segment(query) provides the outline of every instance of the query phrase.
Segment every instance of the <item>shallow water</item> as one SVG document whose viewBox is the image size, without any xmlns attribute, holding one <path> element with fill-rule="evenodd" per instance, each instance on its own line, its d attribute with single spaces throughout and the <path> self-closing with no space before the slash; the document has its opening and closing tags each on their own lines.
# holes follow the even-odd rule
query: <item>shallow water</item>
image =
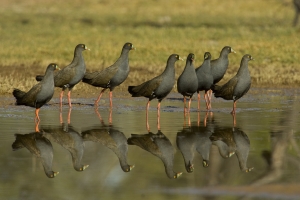
<svg viewBox="0 0 300 200">
<path fill-rule="evenodd" d="M 131 172 L 124 172 L 121 168 L 118 157 L 109 147 L 113 148 L 115 141 L 123 145 L 120 152 L 126 151 L 126 139 L 131 137 L 131 134 L 147 134 L 145 112 L 146 98 L 115 98 L 113 102 L 114 108 L 111 113 L 112 123 L 109 123 L 109 113 L 107 97 L 102 101 L 97 114 L 92 107 L 93 99 L 78 98 L 73 100 L 74 105 L 71 111 L 70 124 L 68 124 L 68 106 L 64 105 L 62 114 L 63 124 L 60 124 L 58 99 L 54 98 L 49 104 L 41 108 L 40 115 L 41 121 L 39 127 L 41 138 L 48 138 L 53 148 L 53 159 L 52 170 L 60 173 L 53 179 L 46 177 L 41 160 L 32 155 L 25 147 L 12 152 L 12 145 L 15 141 L 15 133 L 24 135 L 35 132 L 34 109 L 22 106 L 7 105 L 0 108 L 0 119 L 1 133 L 0 138 L 1 160 L 0 193 L 1 199 L 128 199 L 132 198 L 145 199 L 164 199 L 168 198 L 177 199 L 233 199 L 300 199 L 299 185 L 300 151 L 299 115 L 300 109 L 298 90 L 271 90 L 251 89 L 251 92 L 237 103 L 236 126 L 233 126 L 233 118 L 230 112 L 232 108 L 232 102 L 217 99 L 213 99 L 213 113 L 206 113 L 203 100 L 201 103 L 201 112 L 196 111 L 196 100 L 193 101 L 190 116 L 184 117 L 182 97 L 175 93 L 170 95 L 162 101 L 160 125 L 161 131 L 157 130 L 156 101 L 152 100 L 149 116 L 149 124 L 152 135 L 138 136 L 138 142 L 145 141 L 144 148 L 152 149 L 153 143 L 160 143 L 155 147 L 163 158 L 168 162 L 175 172 L 183 172 L 179 179 L 172 179 L 168 177 L 162 160 L 156 156 L 136 145 L 128 145 L 127 161 L 129 165 L 135 165 Z M 216 142 L 212 143 L 212 139 L 226 141 L 224 151 L 229 150 L 235 154 L 228 158 L 223 158 L 220 154 Z M 187 172 L 181 150 L 188 156 L 194 156 L 193 161 L 194 168 L 192 173 Z M 73 155 L 77 155 L 79 165 L 90 165 L 83 171 L 75 171 L 69 149 L 73 149 Z M 203 159 L 200 153 L 207 157 L 208 167 L 203 167 Z M 40 139 L 32 133 L 30 138 L 35 142 Z M 97 139 L 91 138 L 89 134 L 99 135 Z M 50 155 L 49 151 L 44 148 L 45 154 Z M 177 143 L 182 145 L 180 150 Z M 175 157 L 172 162 L 172 153 Z M 67 135 L 69 139 L 63 139 Z"/>
</svg>

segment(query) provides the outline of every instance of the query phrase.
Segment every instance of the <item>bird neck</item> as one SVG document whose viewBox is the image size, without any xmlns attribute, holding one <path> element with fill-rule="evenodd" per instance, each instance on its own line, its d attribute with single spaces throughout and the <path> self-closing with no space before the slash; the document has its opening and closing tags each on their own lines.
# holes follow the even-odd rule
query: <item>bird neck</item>
<svg viewBox="0 0 300 200">
<path fill-rule="evenodd" d="M 162 74 L 168 74 L 171 73 L 169 74 L 174 74 L 174 78 L 175 76 L 175 61 L 168 61 L 167 65 L 165 69 Z"/>
<path fill-rule="evenodd" d="M 77 51 L 75 50 L 74 52 L 74 56 L 72 62 L 71 63 L 73 64 L 84 63 L 84 59 L 82 53 L 82 51 Z"/>
<path fill-rule="evenodd" d="M 240 74 L 249 73 L 248 66 L 248 60 L 246 60 L 242 59 L 239 70 L 238 70 L 237 74 L 239 75 Z"/>
<path fill-rule="evenodd" d="M 129 59 L 128 54 L 129 56 L 129 51 L 127 50 L 122 50 L 122 52 L 120 56 L 115 63 L 116 64 L 120 66 L 122 68 L 127 69 L 129 66 Z M 123 64 L 124 63 L 126 64 Z"/>
<path fill-rule="evenodd" d="M 53 75 L 54 77 L 54 71 L 52 69 L 48 69 L 45 74 L 44 77 L 41 82 L 45 82 L 49 83 L 49 86 L 53 81 L 53 86 L 54 84 L 54 80 Z"/>
<path fill-rule="evenodd" d="M 211 69 L 210 68 L 210 60 L 204 60 L 204 61 L 201 67 L 202 67 L 203 72 L 205 73 L 209 73 Z"/>
</svg>

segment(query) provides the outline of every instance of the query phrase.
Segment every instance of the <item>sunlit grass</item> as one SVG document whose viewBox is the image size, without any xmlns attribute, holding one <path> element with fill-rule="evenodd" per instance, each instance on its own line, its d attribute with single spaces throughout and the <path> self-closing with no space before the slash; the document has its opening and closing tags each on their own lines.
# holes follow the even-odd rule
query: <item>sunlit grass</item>
<svg viewBox="0 0 300 200">
<path fill-rule="evenodd" d="M 223 82 L 235 74 L 239 66 L 241 57 L 248 52 L 256 59 L 249 64 L 254 86 L 258 87 L 296 87 L 300 82 L 299 71 L 300 67 L 299 60 L 300 29 L 291 26 L 294 13 L 290 0 L 285 2 L 273 0 L 259 1 L 261 0 L 245 1 L 232 0 L 224 1 L 213 0 L 209 1 L 200 0 L 182 1 L 176 0 L 168 1 L 108 0 L 98 1 L 94 0 L 84 1 L 63 1 L 59 2 L 50 0 L 32 1 L 3 0 L 0 10 L 0 40 L 2 48 L 0 48 L 1 87 L 0 94 L 10 93 L 14 87 L 28 89 L 35 83 L 34 76 L 43 73 L 50 62 L 55 62 L 62 68 L 71 62 L 73 55 L 74 47 L 79 43 L 84 43 L 92 50 L 83 54 L 89 71 L 99 70 L 112 65 L 120 54 L 121 48 L 125 42 L 132 42 L 138 50 L 130 52 L 130 61 L 131 71 L 128 78 L 118 89 L 125 91 L 128 85 L 137 84 L 161 73 L 170 54 L 177 53 L 184 58 L 192 51 L 196 56 L 195 66 L 199 66 L 203 60 L 204 51 L 209 51 L 215 59 L 224 45 L 230 45 L 238 54 L 229 54 L 230 66 Z M 99 91 L 89 86 L 81 83 L 74 88 L 75 90 Z M 176 69 L 176 77 L 180 75 L 186 62 L 177 62 Z"/>
</svg>

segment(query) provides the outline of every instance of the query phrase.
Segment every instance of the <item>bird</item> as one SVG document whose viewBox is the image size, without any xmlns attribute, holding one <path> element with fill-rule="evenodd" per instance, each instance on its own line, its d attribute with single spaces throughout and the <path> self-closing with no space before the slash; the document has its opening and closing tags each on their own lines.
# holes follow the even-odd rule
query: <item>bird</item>
<svg viewBox="0 0 300 200">
<path fill-rule="evenodd" d="M 213 85 L 212 89 L 216 98 L 220 97 L 226 100 L 233 100 L 233 109 L 231 113 L 234 115 L 236 111 L 236 103 L 238 99 L 239 99 L 247 93 L 250 88 L 251 84 L 251 78 L 250 73 L 248 67 L 248 61 L 255 59 L 251 56 L 251 55 L 247 54 L 242 57 L 240 67 L 236 75 L 228 81 L 228 82 L 221 86 L 215 85 Z"/>
<path fill-rule="evenodd" d="M 82 79 L 83 78 L 85 73 L 86 73 L 86 67 L 84 59 L 82 53 L 85 50 L 89 50 L 85 44 L 78 44 L 75 48 L 74 52 L 74 56 L 72 62 L 68 65 L 56 73 L 54 77 L 54 81 L 55 87 L 63 88 L 60 94 L 60 106 L 62 109 L 62 100 L 64 92 L 68 87 L 68 99 L 69 107 L 72 107 L 71 102 L 71 91 L 75 85 L 79 83 Z M 44 76 L 38 75 L 37 75 L 35 80 L 39 81 L 43 80 Z"/>
<path fill-rule="evenodd" d="M 201 66 L 200 66 L 195 70 L 196 72 L 198 84 L 197 92 L 198 94 L 198 110 L 200 110 L 200 91 L 203 91 L 204 89 L 204 98 L 206 102 L 206 107 L 208 111 L 210 108 L 210 101 L 209 97 L 208 92 L 213 84 L 213 76 L 211 72 L 211 64 L 210 66 L 211 60 L 211 55 L 209 52 L 205 52 L 204 56 L 204 60 Z"/>
<path fill-rule="evenodd" d="M 209 137 L 212 142 L 213 145 L 217 146 L 220 154 L 223 158 L 229 158 L 235 154 L 236 150 L 236 144 L 234 138 L 233 139 L 232 127 L 221 127 L 215 126 L 214 129 L 214 131 L 210 137 Z"/>
<path fill-rule="evenodd" d="M 128 86 L 128 91 L 132 96 L 133 97 L 138 97 L 143 96 L 147 98 L 148 98 L 148 100 L 146 108 L 146 120 L 148 123 L 148 112 L 150 104 L 150 101 L 155 98 L 158 99 L 157 112 L 158 119 L 158 123 L 159 125 L 160 113 L 160 106 L 161 102 L 172 90 L 175 83 L 175 62 L 179 60 L 184 60 L 177 54 L 171 54 L 168 59 L 166 67 L 162 74 L 137 86 Z"/>
<path fill-rule="evenodd" d="M 295 10 L 295 16 L 293 22 L 293 26 L 295 27 L 298 23 L 298 21 L 300 13 L 300 0 L 293 0 L 293 2 Z"/>
<path fill-rule="evenodd" d="M 52 63 L 48 65 L 48 66 L 45 73 L 44 78 L 41 82 L 35 85 L 27 92 L 25 92 L 15 88 L 12 93 L 16 100 L 15 104 L 18 105 L 23 105 L 33 107 L 36 109 L 35 112 L 35 121 L 40 121 L 39 112 L 41 107 L 45 104 L 49 102 L 53 96 L 54 92 L 54 71 L 59 68 L 56 63 Z"/>
<path fill-rule="evenodd" d="M 15 138 L 16 138 L 12 146 L 13 151 L 15 151 L 22 148 L 27 148 L 30 152 L 32 154 L 38 158 L 42 164 L 44 169 L 44 171 L 47 177 L 52 178 L 53 178 L 60 173 L 59 172 L 55 172 L 52 170 L 53 154 L 53 148 L 51 142 L 47 139 L 43 137 L 40 133 L 36 132 L 31 132 L 33 133 L 25 134 L 15 134 Z"/>
<path fill-rule="evenodd" d="M 41 133 L 44 137 L 57 143 L 70 152 L 72 159 L 73 167 L 75 170 L 80 172 L 85 170 L 90 165 L 85 165 L 81 164 L 82 159 L 84 151 L 84 145 L 85 147 L 83 140 L 81 136 L 78 132 L 74 130 L 73 126 L 70 124 L 62 124 L 62 127 L 50 126 L 51 127 L 45 126 L 41 127 Z"/>
<path fill-rule="evenodd" d="M 104 127 L 99 128 L 95 128 L 84 131 L 81 134 L 84 141 L 91 141 L 99 143 L 107 147 L 113 151 L 117 156 L 119 159 L 120 165 L 123 171 L 126 172 L 130 172 L 134 167 L 134 165 L 129 165 L 127 161 L 127 156 L 128 148 L 127 139 L 124 134 L 124 133 L 116 129 L 109 126 L 109 127 L 104 126 Z"/>
<path fill-rule="evenodd" d="M 125 43 L 122 49 L 120 57 L 117 60 L 114 64 L 107 68 L 101 71 L 90 72 L 86 72 L 82 80 L 83 82 L 96 87 L 100 87 L 104 88 L 99 95 L 96 101 L 95 102 L 95 107 L 98 107 L 98 103 L 100 100 L 102 95 L 108 87 L 110 91 L 109 95 L 110 101 L 110 106 L 112 109 L 112 93 L 115 87 L 118 86 L 124 82 L 128 76 L 130 70 L 129 65 L 129 54 L 130 50 L 135 50 L 135 48 L 132 43 L 126 42 L 128 43 Z"/>
<path fill-rule="evenodd" d="M 176 141 L 177 146 L 180 151 L 181 152 L 185 162 L 185 167 L 187 172 L 189 173 L 193 172 L 194 169 L 193 164 L 194 154 L 196 150 L 203 158 L 202 164 L 204 168 L 209 166 L 209 160 L 210 150 L 212 143 L 209 137 L 213 134 L 212 133 L 210 129 L 210 127 L 204 127 L 194 126 L 192 125 L 191 127 L 187 127 L 183 128 L 180 132 L 177 132 Z"/>
<path fill-rule="evenodd" d="M 218 83 L 224 76 L 228 67 L 229 63 L 228 56 L 230 53 L 236 53 L 230 46 L 226 46 L 222 48 L 219 58 L 212 60 L 211 61 L 211 71 L 214 80 L 213 83 L 214 84 Z M 210 107 L 211 109 L 211 101 L 212 95 L 212 91 L 211 89 L 209 93 Z"/>
<path fill-rule="evenodd" d="M 253 170 L 253 167 L 247 167 L 247 161 L 250 148 L 250 141 L 246 133 L 239 128 L 233 127 L 232 130 L 234 140 L 236 144 L 236 155 L 238 159 L 240 168 L 242 171 L 249 172 Z"/>
<path fill-rule="evenodd" d="M 186 97 L 189 97 L 188 109 L 187 112 L 190 112 L 191 100 L 193 95 L 197 90 L 198 85 L 197 78 L 197 77 L 193 63 L 195 56 L 193 53 L 190 53 L 187 58 L 185 67 L 182 73 L 179 77 L 177 81 L 177 89 L 179 93 L 183 95 L 184 99 L 184 113 L 186 113 Z"/>
<path fill-rule="evenodd" d="M 170 179 L 176 179 L 183 174 L 181 173 L 183 172 L 174 172 L 173 168 L 174 154 L 174 150 L 172 145 L 169 139 L 159 130 L 156 134 L 150 132 L 147 134 L 131 134 L 131 136 L 127 141 L 129 145 L 135 145 L 151 153 L 155 156 L 159 158 L 160 158 L 164 165 L 166 174 Z"/>
</svg>

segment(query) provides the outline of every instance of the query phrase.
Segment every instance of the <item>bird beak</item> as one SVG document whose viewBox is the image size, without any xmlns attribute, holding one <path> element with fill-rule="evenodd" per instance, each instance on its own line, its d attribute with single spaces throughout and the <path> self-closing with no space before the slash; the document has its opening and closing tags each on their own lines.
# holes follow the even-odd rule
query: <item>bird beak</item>
<svg viewBox="0 0 300 200">
<path fill-rule="evenodd" d="M 54 177 L 58 175 L 60 173 L 58 172 L 54 172 Z"/>
<path fill-rule="evenodd" d="M 234 53 L 236 53 L 236 51 L 234 51 L 231 47 L 231 52 Z"/>
<path fill-rule="evenodd" d="M 135 166 L 135 165 L 131 165 L 130 168 L 130 172 Z"/>
<path fill-rule="evenodd" d="M 135 50 L 137 49 L 133 46 L 132 45 L 131 50 Z"/>
<path fill-rule="evenodd" d="M 87 168 L 89 167 L 89 165 L 85 165 L 84 164 L 83 168 L 82 172 L 83 171 Z"/>
<path fill-rule="evenodd" d="M 85 46 L 85 50 L 89 50 L 90 52 L 90 49 Z"/>
<path fill-rule="evenodd" d="M 185 61 L 184 60 L 184 59 L 179 56 L 179 60 Z"/>
</svg>

